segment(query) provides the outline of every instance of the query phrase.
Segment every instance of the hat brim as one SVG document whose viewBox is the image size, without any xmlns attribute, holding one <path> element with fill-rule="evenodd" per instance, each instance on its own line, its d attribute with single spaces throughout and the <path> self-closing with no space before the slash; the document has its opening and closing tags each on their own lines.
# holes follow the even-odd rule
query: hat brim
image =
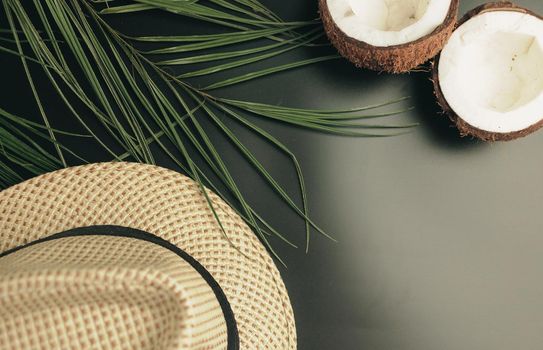
<svg viewBox="0 0 543 350">
<path fill-rule="evenodd" d="M 79 227 L 102 225 L 114 225 L 138 229 L 155 235 L 177 246 L 195 259 L 209 272 L 222 288 L 232 309 L 237 324 L 241 349 L 252 349 L 259 347 L 274 349 L 296 349 L 296 334 L 293 312 L 287 292 L 276 266 L 264 247 L 240 217 L 218 196 L 209 192 L 210 199 L 227 235 L 226 239 L 197 183 L 187 177 L 176 172 L 155 166 L 132 163 L 100 163 L 65 169 L 42 175 L 6 189 L 0 193 L 0 253 L 56 233 Z"/>
</svg>

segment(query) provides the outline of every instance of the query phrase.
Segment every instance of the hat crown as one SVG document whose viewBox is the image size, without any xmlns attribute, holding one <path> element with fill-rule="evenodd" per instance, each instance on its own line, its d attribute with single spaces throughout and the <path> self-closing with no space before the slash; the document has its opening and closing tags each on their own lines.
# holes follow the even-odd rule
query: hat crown
<svg viewBox="0 0 543 350">
<path fill-rule="evenodd" d="M 91 348 L 110 349 L 199 349 L 203 348 L 226 349 L 228 341 L 226 320 L 214 290 L 199 272 L 188 262 L 172 251 L 157 244 L 135 238 L 105 235 L 81 235 L 77 236 L 65 236 L 33 244 L 0 257 L 0 344 L 6 349 L 27 349 Z"/>
</svg>

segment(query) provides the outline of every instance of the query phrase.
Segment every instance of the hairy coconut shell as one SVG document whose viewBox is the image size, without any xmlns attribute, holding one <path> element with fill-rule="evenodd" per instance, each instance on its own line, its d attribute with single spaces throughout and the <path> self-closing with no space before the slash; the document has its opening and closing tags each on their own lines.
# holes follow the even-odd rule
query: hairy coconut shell
<svg viewBox="0 0 543 350">
<path fill-rule="evenodd" d="M 438 103 L 445 113 L 458 129 L 462 137 L 469 136 L 477 138 L 484 141 L 509 141 L 526 136 L 543 127 L 543 110 L 540 121 L 522 130 L 506 133 L 500 133 L 487 131 L 479 129 L 471 125 L 457 115 L 455 111 L 450 107 L 441 89 L 439 78 L 439 56 L 437 56 L 432 63 L 432 79 L 434 87 L 434 92 Z M 466 13 L 458 23 L 458 27 L 473 17 L 491 11 L 516 11 L 534 16 L 543 20 L 543 17 L 527 9 L 514 4 L 510 2 L 494 2 L 484 4 Z"/>
<path fill-rule="evenodd" d="M 341 55 L 356 65 L 356 66 L 378 71 L 384 71 L 392 73 L 403 73 L 411 70 L 426 62 L 438 54 L 452 33 L 456 23 L 459 5 L 459 0 L 452 0 L 448 13 L 443 23 L 440 25 L 431 33 L 414 41 L 399 45 L 385 47 L 373 46 L 365 42 L 354 39 L 343 32 L 336 24 L 333 20 L 327 5 L 327 0 L 319 0 L 319 10 L 326 34 L 331 42 L 337 49 Z"/>
</svg>

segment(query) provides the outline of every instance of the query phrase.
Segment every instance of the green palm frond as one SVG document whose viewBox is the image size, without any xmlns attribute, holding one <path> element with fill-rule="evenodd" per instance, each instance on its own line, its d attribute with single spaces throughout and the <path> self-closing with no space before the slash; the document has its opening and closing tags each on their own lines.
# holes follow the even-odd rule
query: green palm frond
<svg viewBox="0 0 543 350">
<path fill-rule="evenodd" d="M 276 236 L 288 244 L 296 246 L 271 225 L 248 203 L 217 144 L 212 130 L 218 130 L 274 190 L 287 206 L 305 222 L 306 250 L 313 230 L 329 237 L 309 216 L 303 170 L 295 155 L 280 141 L 253 121 L 253 117 L 269 119 L 312 130 L 341 135 L 379 137 L 395 135 L 412 126 L 368 123 L 367 119 L 391 116 L 404 112 L 382 113 L 379 109 L 402 100 L 348 110 L 314 110 L 273 105 L 220 97 L 210 91 L 247 82 L 271 74 L 339 58 L 335 55 L 326 54 L 281 64 L 274 63 L 273 58 L 303 47 L 318 45 L 323 33 L 317 21 L 301 21 L 285 22 L 257 0 L 211 0 L 206 2 L 193 0 L 144 0 L 130 1 L 108 0 L 34 0 L 23 3 L 18 0 L 1 0 L 8 27 L 0 30 L 0 52 L 16 56 L 22 65 L 39 111 L 39 120 L 17 117 L 0 108 L 0 186 L 5 187 L 31 176 L 85 161 L 82 156 L 72 151 L 59 140 L 78 138 L 101 149 L 112 160 L 130 160 L 154 164 L 159 151 L 200 184 L 203 193 L 208 199 L 207 188 L 214 190 L 232 206 L 276 256 L 268 238 Z M 109 23 L 109 16 L 127 16 L 131 13 L 151 10 L 168 12 L 218 25 L 223 30 L 210 34 L 162 36 L 152 32 L 143 36 L 120 32 Z M 236 123 L 263 139 L 290 159 L 298 180 L 299 196 L 292 196 L 270 173 L 229 124 Z M 35 84 L 35 73 L 44 74 L 51 88 L 68 109 L 69 115 L 81 128 L 76 132 L 69 132 L 51 125 L 47 105 L 40 90 Z M 200 87 L 195 78 L 212 76 L 218 73 L 229 75 Z M 238 69 L 258 62 L 268 66 L 239 73 Z M 189 69 L 178 73 L 177 68 Z"/>
</svg>

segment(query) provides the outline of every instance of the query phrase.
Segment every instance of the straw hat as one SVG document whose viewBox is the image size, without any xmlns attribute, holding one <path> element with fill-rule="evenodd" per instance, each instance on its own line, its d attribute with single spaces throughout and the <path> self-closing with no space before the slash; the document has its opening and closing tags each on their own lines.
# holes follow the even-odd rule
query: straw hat
<svg viewBox="0 0 543 350">
<path fill-rule="evenodd" d="M 296 349 L 296 334 L 293 313 L 287 293 L 278 271 L 266 250 L 239 216 L 215 194 L 209 194 L 230 242 L 226 239 L 196 182 L 178 173 L 154 166 L 128 163 L 102 163 L 64 169 L 40 176 L 0 192 L 0 349 Z"/>
</svg>

